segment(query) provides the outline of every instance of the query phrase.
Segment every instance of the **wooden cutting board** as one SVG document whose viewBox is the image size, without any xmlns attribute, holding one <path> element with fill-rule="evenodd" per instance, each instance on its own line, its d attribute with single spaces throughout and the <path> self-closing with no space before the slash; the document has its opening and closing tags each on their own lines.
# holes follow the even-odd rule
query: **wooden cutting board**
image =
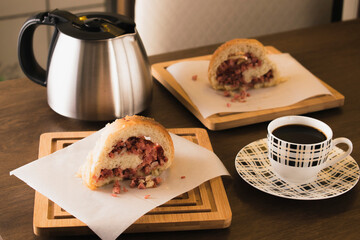
<svg viewBox="0 0 360 240">
<path fill-rule="evenodd" d="M 173 231 L 192 230 L 225 228 L 231 225 L 232 214 L 221 177 L 217 177 L 204 183 L 192 190 L 179 196 L 156 208 L 141 217 L 126 230 L 125 233 L 144 232 Z M 68 213 L 59 206 L 38 192 L 35 192 L 33 229 L 36 235 L 45 236 L 82 235 L 93 233 L 85 224 Z M 39 158 L 48 155 L 69 145 L 93 133 L 94 132 L 54 132 L 41 134 L 39 149 Z M 212 151 L 212 147 L 207 133 L 205 129 L 195 128 L 185 128 L 183 129 L 169 129 L 169 131 L 189 140 Z"/>
<path fill-rule="evenodd" d="M 182 61 L 205 60 L 210 60 L 211 55 L 197 57 L 177 60 L 158 63 L 152 65 L 152 75 L 166 88 L 190 111 L 210 130 L 221 130 L 257 123 L 272 120 L 278 117 L 289 115 L 303 114 L 341 106 L 344 105 L 344 96 L 321 80 L 319 81 L 334 95 L 328 95 L 318 96 L 304 100 L 295 104 L 283 107 L 269 109 L 249 112 L 231 113 L 220 113 L 212 115 L 206 118 L 203 118 L 198 109 L 183 89 L 168 71 L 166 70 L 168 66 Z M 267 46 L 266 48 L 269 53 L 282 53 L 272 46 Z"/>
</svg>

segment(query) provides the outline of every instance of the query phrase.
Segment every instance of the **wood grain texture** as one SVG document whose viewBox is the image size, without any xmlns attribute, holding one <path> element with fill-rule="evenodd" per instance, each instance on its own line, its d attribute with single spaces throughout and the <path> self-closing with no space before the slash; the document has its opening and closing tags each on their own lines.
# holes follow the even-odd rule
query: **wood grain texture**
<svg viewBox="0 0 360 240">
<path fill-rule="evenodd" d="M 280 198 L 261 192 L 244 182 L 234 168 L 234 158 L 241 148 L 253 141 L 266 137 L 267 121 L 229 129 L 217 131 L 208 131 L 213 150 L 224 164 L 233 178 L 223 178 L 223 182 L 232 211 L 232 221 L 230 227 L 223 229 L 190 231 L 139 233 L 124 234 L 118 239 L 135 240 L 146 240 L 150 239 L 165 240 L 181 240 L 188 239 L 205 240 L 222 239 L 226 240 L 241 239 L 301 240 L 306 239 L 358 239 L 360 235 L 360 185 L 358 184 L 350 191 L 336 198 L 318 201 L 298 201 Z M 34 190 L 15 177 L 8 175 L 10 171 L 38 158 L 39 137 L 43 132 L 97 131 L 108 122 L 90 122 L 71 119 L 60 116 L 49 108 L 46 98 L 46 89 L 25 78 L 0 82 L 0 135 L 2 142 L 0 146 L 0 235 L 5 240 L 42 239 L 33 234 Z M 276 46 L 280 51 L 289 53 L 311 72 L 345 96 L 346 100 L 342 107 L 304 114 L 325 122 L 333 129 L 334 137 L 348 137 L 353 143 L 354 149 L 351 155 L 360 165 L 360 106 L 359 101 L 360 77 L 360 19 L 263 36 L 256 38 L 266 45 Z M 153 98 L 149 108 L 140 114 L 145 116 L 152 117 L 168 128 L 203 128 L 203 124 L 159 82 L 154 80 Z M 207 46 L 154 56 L 149 59 L 152 64 L 174 60 L 209 55 L 218 47 L 220 43 L 211 46 Z M 56 237 L 56 239 L 92 240 L 99 239 L 95 234 L 83 236 Z"/>
<path fill-rule="evenodd" d="M 232 217 L 231 211 L 221 177 L 217 177 L 204 183 L 192 190 L 175 198 L 160 206 L 153 209 L 133 223 L 125 232 L 149 232 L 189 230 L 212 229 L 225 228 L 230 226 Z M 51 201 L 38 192 L 35 192 L 34 211 L 34 231 L 36 235 L 43 236 L 84 235 L 91 234 L 91 230 L 85 224 L 68 213 L 55 203 Z M 63 148 L 93 133 L 88 131 L 82 132 L 63 132 L 45 133 L 40 136 L 39 153 L 39 158 L 43 157 Z M 184 128 L 182 129 L 169 129 L 169 131 L 189 140 L 212 151 L 212 147 L 207 133 L 204 129 L 194 128 Z"/>
<path fill-rule="evenodd" d="M 153 64 L 152 66 L 152 73 L 155 79 L 156 79 L 166 88 L 188 109 L 204 124 L 204 126 L 211 130 L 221 130 L 267 121 L 277 117 L 295 114 L 303 114 L 342 106 L 344 103 L 345 97 L 327 84 L 320 80 L 320 81 L 333 95 L 325 95 L 309 98 L 292 105 L 258 111 L 235 113 L 222 113 L 214 114 L 206 118 L 203 117 L 195 104 L 191 100 L 189 96 L 171 74 L 166 69 L 173 64 L 184 61 L 209 60 L 211 59 L 211 55 L 202 56 L 164 62 Z M 267 51 L 270 53 L 279 53 L 281 52 L 272 46 L 266 46 Z"/>
</svg>

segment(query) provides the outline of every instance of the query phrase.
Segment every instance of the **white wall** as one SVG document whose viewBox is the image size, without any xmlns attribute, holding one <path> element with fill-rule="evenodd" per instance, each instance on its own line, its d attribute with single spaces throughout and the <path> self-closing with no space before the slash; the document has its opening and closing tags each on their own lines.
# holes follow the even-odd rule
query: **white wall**
<svg viewBox="0 0 360 240">
<path fill-rule="evenodd" d="M 135 13 L 135 20 L 138 30 L 146 48 L 148 55 L 154 55 L 189 48 L 223 42 L 235 38 L 247 38 L 322 24 L 330 23 L 332 10 L 333 0 L 136 0 Z"/>
<path fill-rule="evenodd" d="M 347 20 L 351 20 L 357 18 L 358 13 L 359 9 L 359 0 L 344 0 L 343 7 L 342 15 L 342 19 L 343 21 Z"/>
</svg>

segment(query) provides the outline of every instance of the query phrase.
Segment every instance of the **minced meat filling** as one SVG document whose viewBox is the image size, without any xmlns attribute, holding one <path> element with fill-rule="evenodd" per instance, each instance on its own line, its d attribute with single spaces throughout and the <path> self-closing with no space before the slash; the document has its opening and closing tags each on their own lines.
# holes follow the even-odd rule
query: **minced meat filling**
<svg viewBox="0 0 360 240">
<path fill-rule="evenodd" d="M 113 146 L 113 150 L 107 155 L 111 158 L 114 158 L 118 154 L 125 150 L 127 152 L 124 154 L 137 154 L 143 160 L 142 163 L 137 166 L 136 169 L 131 168 L 123 169 L 119 168 L 109 169 L 102 169 L 99 178 L 96 180 L 102 180 L 109 177 L 119 177 L 125 179 L 131 179 L 136 176 L 138 170 L 142 171 L 146 175 L 150 174 L 152 170 L 156 169 L 159 165 L 162 166 L 169 160 L 165 157 L 163 148 L 159 145 L 149 140 L 145 139 L 145 136 L 140 137 L 131 137 L 124 141 L 120 141 Z"/>
<path fill-rule="evenodd" d="M 233 87 L 238 87 L 242 86 L 253 87 L 257 83 L 261 83 L 270 81 L 273 77 L 272 70 L 271 70 L 262 76 L 258 78 L 253 78 L 250 83 L 246 83 L 243 77 L 242 72 L 250 68 L 261 66 L 262 61 L 249 52 L 244 55 L 246 57 L 246 61 L 241 58 L 237 59 L 235 58 L 231 58 L 221 63 L 218 68 L 216 72 L 217 77 L 216 78 L 220 85 L 229 85 Z"/>
</svg>

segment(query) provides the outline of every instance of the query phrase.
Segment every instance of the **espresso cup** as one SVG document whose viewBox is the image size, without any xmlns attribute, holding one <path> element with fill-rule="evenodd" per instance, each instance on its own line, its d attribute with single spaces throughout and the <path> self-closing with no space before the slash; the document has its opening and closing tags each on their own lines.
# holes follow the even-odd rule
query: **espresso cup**
<svg viewBox="0 0 360 240">
<path fill-rule="evenodd" d="M 333 133 L 331 128 L 323 122 L 313 118 L 301 116 L 284 116 L 276 119 L 270 122 L 267 129 L 268 133 L 267 137 L 268 145 L 268 155 L 270 162 L 275 174 L 285 181 L 298 184 L 308 183 L 315 180 L 319 172 L 323 169 L 333 165 L 346 157 L 352 152 L 353 146 L 351 141 L 344 137 L 333 139 Z M 300 141 L 300 136 L 310 128 L 309 137 L 312 130 L 321 132 L 317 134 L 321 136 L 322 133 L 324 138 L 318 142 L 310 136 L 310 143 L 304 143 L 305 140 Z M 328 156 L 333 147 L 341 143 L 347 144 L 348 148 L 345 152 L 337 156 Z M 279 132 L 278 136 L 274 136 L 274 132 Z M 280 134 L 282 129 L 285 129 L 282 135 Z M 297 127 L 301 129 L 297 131 Z M 306 128 L 306 131 L 301 130 Z M 292 137 L 292 140 L 287 139 Z M 311 143 L 311 140 L 316 141 Z"/>
</svg>

